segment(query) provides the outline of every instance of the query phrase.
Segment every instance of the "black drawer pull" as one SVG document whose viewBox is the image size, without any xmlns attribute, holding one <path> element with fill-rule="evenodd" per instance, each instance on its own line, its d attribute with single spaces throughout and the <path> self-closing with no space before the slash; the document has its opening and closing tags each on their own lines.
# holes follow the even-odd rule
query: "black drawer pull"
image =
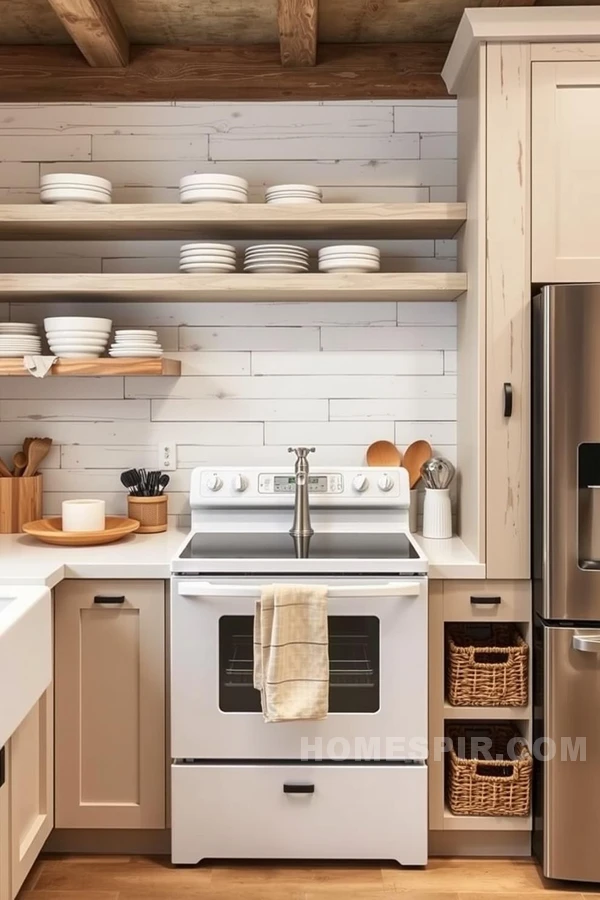
<svg viewBox="0 0 600 900">
<path fill-rule="evenodd" d="M 473 605 L 499 605 L 501 602 L 501 596 L 470 596 L 470 603 Z"/>
<path fill-rule="evenodd" d="M 114 605 L 119 604 L 123 604 L 125 601 L 125 595 L 110 596 L 102 595 L 96 595 L 94 598 L 94 604 L 110 604 Z"/>
<path fill-rule="evenodd" d="M 503 386 L 504 402 L 504 411 L 503 413 L 504 417 L 508 418 L 512 416 L 513 406 L 513 389 L 511 383 L 506 382 Z"/>
<path fill-rule="evenodd" d="M 283 793 L 308 794 L 312 794 L 315 792 L 315 788 L 314 784 L 306 783 L 284 783 L 283 788 Z"/>
<path fill-rule="evenodd" d="M 5 747 L 3 746 L 0 750 L 0 788 L 5 784 Z"/>
</svg>

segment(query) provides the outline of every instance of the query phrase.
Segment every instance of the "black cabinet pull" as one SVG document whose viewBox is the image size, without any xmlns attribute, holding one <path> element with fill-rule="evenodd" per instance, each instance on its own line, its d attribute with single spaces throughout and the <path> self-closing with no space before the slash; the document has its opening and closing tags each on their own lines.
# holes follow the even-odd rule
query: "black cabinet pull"
<svg viewBox="0 0 600 900">
<path fill-rule="evenodd" d="M 470 603 L 473 605 L 499 605 L 501 602 L 501 596 L 484 596 L 480 597 L 476 596 L 470 596 Z"/>
<path fill-rule="evenodd" d="M 314 784 L 306 783 L 284 783 L 283 788 L 283 793 L 311 794 L 315 793 L 315 788 Z"/>
<path fill-rule="evenodd" d="M 511 383 L 505 382 L 503 386 L 504 402 L 504 411 L 503 413 L 504 417 L 508 418 L 512 416 L 513 406 L 513 389 Z"/>
<path fill-rule="evenodd" d="M 0 750 L 0 788 L 5 784 L 5 747 L 3 746 Z"/>
<path fill-rule="evenodd" d="M 125 601 L 125 595 L 110 596 L 100 595 L 96 595 L 94 598 L 94 604 L 110 604 L 114 605 L 119 604 L 123 604 Z"/>
</svg>

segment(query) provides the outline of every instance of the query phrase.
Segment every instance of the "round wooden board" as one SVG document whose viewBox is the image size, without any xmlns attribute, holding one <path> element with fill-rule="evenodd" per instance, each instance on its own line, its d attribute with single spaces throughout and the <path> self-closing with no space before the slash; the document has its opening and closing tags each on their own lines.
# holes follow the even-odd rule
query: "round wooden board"
<svg viewBox="0 0 600 900">
<path fill-rule="evenodd" d="M 51 517 L 24 524 L 22 531 L 46 543 L 64 546 L 89 546 L 106 544 L 118 541 L 127 535 L 138 530 L 140 523 L 130 518 L 119 516 L 107 516 L 105 522 L 105 530 L 100 532 L 62 532 L 62 517 Z"/>
</svg>

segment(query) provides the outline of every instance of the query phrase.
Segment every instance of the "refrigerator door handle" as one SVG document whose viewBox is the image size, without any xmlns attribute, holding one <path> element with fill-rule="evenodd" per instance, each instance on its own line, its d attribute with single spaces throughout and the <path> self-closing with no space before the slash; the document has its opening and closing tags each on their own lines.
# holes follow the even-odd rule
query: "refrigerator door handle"
<svg viewBox="0 0 600 900">
<path fill-rule="evenodd" d="M 592 653 L 600 653 L 600 634 L 596 635 L 590 635 L 586 636 L 578 635 L 573 635 L 572 644 L 573 648 L 580 651 Z"/>
</svg>

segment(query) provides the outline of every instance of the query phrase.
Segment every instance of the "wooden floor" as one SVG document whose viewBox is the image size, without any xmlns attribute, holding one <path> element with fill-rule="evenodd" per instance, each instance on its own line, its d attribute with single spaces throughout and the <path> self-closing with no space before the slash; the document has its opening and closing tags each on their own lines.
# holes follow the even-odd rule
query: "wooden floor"
<svg viewBox="0 0 600 900">
<path fill-rule="evenodd" d="M 580 900 L 600 896 L 600 887 L 546 882 L 531 860 L 432 860 L 427 869 L 403 869 L 397 866 L 326 864 L 287 865 L 235 864 L 178 868 L 171 867 L 166 857 L 53 856 L 38 860 L 19 895 L 19 900 L 193 900 L 348 900 L 487 900 L 533 900 L 544 897 L 550 900 Z"/>
</svg>

